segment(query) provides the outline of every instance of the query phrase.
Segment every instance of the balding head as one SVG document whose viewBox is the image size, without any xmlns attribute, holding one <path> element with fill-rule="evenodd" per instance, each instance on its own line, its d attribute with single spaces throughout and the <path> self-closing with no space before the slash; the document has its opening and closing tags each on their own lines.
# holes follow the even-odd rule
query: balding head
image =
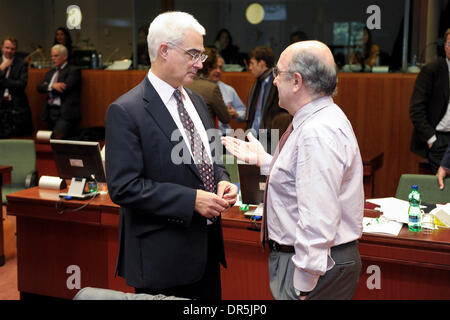
<svg viewBox="0 0 450 320">
<path fill-rule="evenodd" d="M 335 90 L 337 82 L 337 75 L 336 68 L 333 56 L 329 48 L 321 42 L 317 41 L 302 41 L 291 45 L 281 54 L 286 55 L 289 62 L 287 69 L 290 72 L 297 72 L 301 74 L 303 82 L 309 89 L 313 95 L 321 96 L 322 95 L 332 95 Z"/>
</svg>

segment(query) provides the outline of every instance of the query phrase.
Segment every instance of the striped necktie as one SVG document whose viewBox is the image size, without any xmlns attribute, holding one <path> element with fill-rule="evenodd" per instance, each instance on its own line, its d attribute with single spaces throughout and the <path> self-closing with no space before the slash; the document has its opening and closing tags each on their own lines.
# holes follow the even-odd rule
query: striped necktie
<svg viewBox="0 0 450 320">
<path fill-rule="evenodd" d="M 175 99 L 177 103 L 177 109 L 186 134 L 188 138 L 190 145 L 194 161 L 199 172 L 204 185 L 206 191 L 214 193 L 216 192 L 215 187 L 213 166 L 206 152 L 206 150 L 198 132 L 196 129 L 192 120 L 185 108 L 182 98 L 182 94 L 177 88 L 173 94 Z"/>
</svg>

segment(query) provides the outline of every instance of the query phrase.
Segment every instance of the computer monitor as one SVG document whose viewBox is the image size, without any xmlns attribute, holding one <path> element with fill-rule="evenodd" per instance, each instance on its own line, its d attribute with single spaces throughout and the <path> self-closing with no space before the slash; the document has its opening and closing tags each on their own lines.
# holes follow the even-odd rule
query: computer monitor
<svg viewBox="0 0 450 320">
<path fill-rule="evenodd" d="M 92 197 L 95 193 L 85 192 L 85 186 L 87 181 L 92 180 L 96 182 L 106 182 L 106 178 L 105 171 L 100 153 L 100 146 L 98 142 L 63 140 L 50 139 L 50 142 L 59 177 L 63 179 L 71 179 L 71 182 L 68 193 L 61 193 L 60 197 L 70 197 L 80 199 Z"/>
<path fill-rule="evenodd" d="M 264 200 L 264 193 L 266 181 L 266 176 L 260 174 L 260 168 L 255 165 L 244 164 L 242 163 L 238 163 L 238 169 L 242 202 L 242 203 L 247 204 L 260 205 Z"/>
</svg>

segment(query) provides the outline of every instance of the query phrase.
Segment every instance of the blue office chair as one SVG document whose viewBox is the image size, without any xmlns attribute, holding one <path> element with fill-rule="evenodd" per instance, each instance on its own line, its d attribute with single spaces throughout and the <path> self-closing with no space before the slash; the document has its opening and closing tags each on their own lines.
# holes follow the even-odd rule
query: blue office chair
<svg viewBox="0 0 450 320">
<path fill-rule="evenodd" d="M 12 166 L 13 168 L 11 175 L 11 184 L 5 185 L 2 188 L 2 203 L 7 204 L 6 195 L 15 192 L 38 185 L 38 175 L 36 169 L 36 154 L 34 140 L 28 139 L 0 139 L 0 164 L 5 165 Z"/>
</svg>

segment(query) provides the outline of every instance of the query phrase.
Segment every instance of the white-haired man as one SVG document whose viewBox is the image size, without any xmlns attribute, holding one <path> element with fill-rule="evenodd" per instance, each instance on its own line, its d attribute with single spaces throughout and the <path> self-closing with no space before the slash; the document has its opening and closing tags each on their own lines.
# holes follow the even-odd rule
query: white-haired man
<svg viewBox="0 0 450 320">
<path fill-rule="evenodd" d="M 363 185 L 363 168 L 358 144 L 351 125 L 342 110 L 333 102 L 332 95 L 336 87 L 337 77 L 333 55 L 327 46 L 317 41 L 302 41 L 291 45 L 283 51 L 274 72 L 274 84 L 278 87 L 279 105 L 293 115 L 293 120 L 280 141 L 273 157 L 265 152 L 261 144 L 249 133 L 249 143 L 230 137 L 221 138 L 227 149 L 242 160 L 259 164 L 262 173 L 268 175 L 262 233 L 264 242 L 268 242 L 270 250 L 269 267 L 271 293 L 277 299 L 352 299 L 358 282 L 361 265 L 357 240 L 361 236 L 364 198 Z"/>
<path fill-rule="evenodd" d="M 161 294 L 204 300 L 221 298 L 220 263 L 226 267 L 221 226 L 220 213 L 229 208 L 237 199 L 237 187 L 229 183 L 229 176 L 224 167 L 215 163 L 212 157 L 206 130 L 213 128 L 206 105 L 201 97 L 183 86 L 191 82 L 205 59 L 203 41 L 205 30 L 192 15 L 181 12 L 166 12 L 156 17 L 149 27 L 148 40 L 151 68 L 146 78 L 137 86 L 112 103 L 107 112 L 106 119 L 106 169 L 109 192 L 112 200 L 121 206 L 120 221 L 119 252 L 116 270 L 120 276 L 125 277 L 128 285 L 135 287 L 136 293 Z"/>
<path fill-rule="evenodd" d="M 54 67 L 46 73 L 43 80 L 38 84 L 37 89 L 40 93 L 49 94 L 41 115 L 41 120 L 47 122 L 48 129 L 53 131 L 53 137 L 57 139 L 68 138 L 76 133 L 77 126 L 81 118 L 80 98 L 81 90 L 81 71 L 78 67 L 68 64 L 68 52 L 65 46 L 59 44 L 53 46 L 51 50 L 51 59 Z"/>
</svg>

